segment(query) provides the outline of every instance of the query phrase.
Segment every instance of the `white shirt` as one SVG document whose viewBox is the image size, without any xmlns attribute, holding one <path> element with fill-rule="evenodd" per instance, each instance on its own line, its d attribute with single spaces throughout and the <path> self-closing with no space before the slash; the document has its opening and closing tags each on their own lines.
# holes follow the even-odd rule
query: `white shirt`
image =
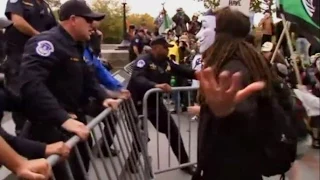
<svg viewBox="0 0 320 180">
<path fill-rule="evenodd" d="M 300 89 L 294 89 L 294 92 L 298 99 L 301 101 L 307 112 L 308 116 L 319 116 L 320 114 L 320 110 L 319 112 L 320 106 L 320 98 L 317 97 L 312 94 L 306 90 Z"/>
</svg>

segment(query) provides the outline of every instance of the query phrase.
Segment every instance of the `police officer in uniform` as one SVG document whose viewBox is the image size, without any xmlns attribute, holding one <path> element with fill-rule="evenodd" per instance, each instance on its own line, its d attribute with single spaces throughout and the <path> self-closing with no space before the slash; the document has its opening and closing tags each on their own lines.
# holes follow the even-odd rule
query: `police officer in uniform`
<svg viewBox="0 0 320 180">
<path fill-rule="evenodd" d="M 89 43 L 89 45 L 91 48 L 94 56 L 99 57 L 101 57 L 101 45 L 103 37 L 103 36 L 102 32 L 98 30 L 98 28 L 100 24 L 100 22 L 98 21 L 94 21 L 93 24 L 93 31 L 92 31 Z"/>
<path fill-rule="evenodd" d="M 139 29 L 134 37 L 131 41 L 129 49 L 129 58 L 130 62 L 134 61 L 142 52 L 145 44 L 144 43 L 143 39 L 144 37 L 144 31 L 143 29 Z"/>
<path fill-rule="evenodd" d="M 1 66 L 6 57 L 5 50 L 5 42 L 4 33 L 4 29 L 9 27 L 13 25 L 12 21 L 7 20 L 7 18 L 3 17 L 1 17 L 0 20 L 0 66 Z M 2 66 L 0 72 L 2 73 Z"/>
<path fill-rule="evenodd" d="M 13 84 L 17 84 L 17 77 L 19 73 L 19 68 L 21 61 L 24 46 L 28 39 L 33 36 L 40 33 L 40 32 L 48 30 L 57 25 L 55 18 L 48 4 L 43 0 L 8 0 L 6 9 L 5 14 L 8 19 L 13 21 L 13 26 L 7 28 L 5 33 L 6 43 L 6 48 L 7 59 L 4 65 L 6 81 L 6 89 L 14 96 L 18 96 L 17 92 L 14 91 L 15 87 L 13 87 Z M 18 135 L 22 128 L 25 120 L 21 113 L 13 112 L 12 115 L 16 125 L 16 130 Z"/>
<path fill-rule="evenodd" d="M 60 8 L 60 25 L 33 37 L 26 43 L 20 70 L 19 82 L 20 84 L 20 93 L 22 97 L 22 102 L 26 116 L 32 122 L 31 133 L 31 139 L 47 143 L 56 142 L 62 140 L 64 141 L 70 138 L 70 133 L 74 133 L 84 140 L 88 138 L 89 130 L 85 125 L 86 121 L 83 109 L 83 105 L 88 103 L 89 97 L 94 97 L 106 107 L 116 107 L 120 100 L 108 99 L 106 91 L 100 86 L 83 58 L 84 47 L 82 42 L 89 41 L 92 28 L 92 22 L 95 20 L 102 20 L 105 14 L 95 13 L 86 5 L 85 1 L 68 0 Z M 77 159 L 73 152 L 69 159 L 70 165 L 73 173 L 74 179 L 78 180 L 85 179 L 83 174 L 79 172 L 80 167 Z M 54 168 L 55 179 L 68 180 L 65 168 L 62 164 L 57 164 Z M 84 143 L 78 143 L 78 147 L 87 171 L 89 167 L 89 157 Z"/>
<path fill-rule="evenodd" d="M 168 58 L 168 48 L 173 46 L 162 37 L 158 37 L 151 42 L 151 53 L 138 58 L 133 70 L 132 75 L 127 88 L 130 91 L 138 112 L 142 115 L 142 101 L 145 93 L 150 89 L 155 88 L 159 88 L 168 93 L 171 89 L 169 84 L 172 75 L 178 76 L 182 76 L 189 79 L 195 79 L 195 71 L 190 69 L 186 69 L 176 64 Z M 148 118 L 156 128 L 157 111 L 158 111 L 159 127 L 159 132 L 164 133 L 169 139 L 169 132 L 170 134 L 170 144 L 175 155 L 178 159 L 180 152 L 180 163 L 189 163 L 189 158 L 184 147 L 179 130 L 172 117 L 167 121 L 167 110 L 161 99 L 159 99 L 159 105 L 157 110 L 157 98 L 155 93 L 148 98 Z M 194 172 L 194 167 L 187 167 L 182 169 L 184 171 L 190 174 Z M 170 125 L 170 133 L 168 130 Z"/>
</svg>

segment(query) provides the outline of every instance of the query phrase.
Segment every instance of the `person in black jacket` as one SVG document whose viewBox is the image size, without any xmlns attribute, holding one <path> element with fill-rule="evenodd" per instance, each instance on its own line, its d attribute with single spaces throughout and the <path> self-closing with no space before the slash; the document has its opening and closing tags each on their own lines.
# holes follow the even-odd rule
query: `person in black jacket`
<svg viewBox="0 0 320 180">
<path fill-rule="evenodd" d="M 13 22 L 13 25 L 7 28 L 5 32 L 6 44 L 6 51 L 7 59 L 3 65 L 6 81 L 5 88 L 10 92 L 13 97 L 18 96 L 15 85 L 17 84 L 18 80 L 17 80 L 19 73 L 19 67 L 21 62 L 23 51 L 24 46 L 28 39 L 41 32 L 46 31 L 57 25 L 57 22 L 51 9 L 45 0 L 9 0 L 6 7 L 5 14 L 7 18 Z M 15 111 L 11 113 L 16 126 L 16 133 L 19 134 L 22 129 L 24 124 L 26 120 L 23 113 Z"/>
<path fill-rule="evenodd" d="M 248 17 L 236 10 L 232 10 L 227 7 L 214 12 L 208 11 L 203 18 L 202 24 L 202 28 L 197 36 L 200 40 L 200 50 L 203 54 L 204 70 L 198 73 L 200 84 L 200 100 L 201 108 L 198 135 L 198 162 L 197 171 L 192 180 L 262 180 L 262 174 L 260 170 L 261 163 L 257 157 L 260 151 L 256 151 L 257 145 L 261 140 L 257 138 L 262 128 L 260 124 L 262 118 L 258 110 L 258 97 L 261 96 L 271 97 L 272 75 L 267 64 L 251 44 L 246 42 L 245 38 L 250 31 L 250 22 Z M 278 107 L 277 103 L 270 105 Z"/>
<path fill-rule="evenodd" d="M 152 88 L 159 88 L 166 92 L 171 91 L 170 80 L 172 75 L 185 77 L 189 79 L 195 79 L 195 71 L 176 64 L 168 58 L 168 48 L 174 45 L 169 44 L 164 37 L 158 37 L 151 41 L 151 53 L 143 56 L 138 59 L 133 69 L 132 75 L 127 88 L 132 94 L 132 98 L 139 114 L 142 114 L 142 103 L 145 93 Z M 152 94 L 148 99 L 148 118 L 155 128 L 158 124 L 158 131 L 165 134 L 170 142 L 170 145 L 180 164 L 189 163 L 190 160 L 184 147 L 182 138 L 178 128 L 172 117 L 168 118 L 167 115 L 167 110 L 161 99 L 154 94 Z M 186 167 L 181 169 L 191 175 L 194 171 L 194 167 Z M 159 122 L 156 122 L 158 118 Z"/>
<path fill-rule="evenodd" d="M 2 136 L 7 143 L 18 153 L 23 156 L 29 159 L 34 159 L 47 157 L 54 154 L 57 154 L 63 157 L 63 158 L 67 158 L 69 154 L 70 150 L 71 149 L 62 142 L 62 141 L 50 144 L 46 144 L 41 142 L 34 141 L 20 137 L 17 137 L 12 135 L 8 133 L 0 126 L 0 136 Z M 10 99 L 8 99 L 3 90 L 0 89 L 0 122 L 3 117 L 3 113 L 5 109 L 8 110 L 10 105 L 9 106 Z"/>
<path fill-rule="evenodd" d="M 44 143 L 39 142 L 26 139 L 14 136 L 8 133 L 0 126 L 0 134 L 9 145 L 21 155 L 29 159 L 33 159 L 46 157 L 53 154 L 58 154 L 65 158 L 69 155 L 70 148 L 66 146 L 63 142 L 59 142 L 47 145 Z M 8 97 L 3 90 L 4 89 L 0 89 L 0 123 L 3 116 L 3 111 L 5 110 L 9 110 L 13 109 L 12 101 Z M 0 18 L 0 30 L 3 28 L 9 27 L 13 23 L 11 21 L 4 19 Z"/>
<path fill-rule="evenodd" d="M 86 122 L 85 113 L 83 107 L 88 104 L 90 97 L 94 98 L 105 107 L 116 107 L 120 102 L 120 100 L 111 99 L 100 85 L 97 80 L 94 74 L 87 65 L 83 56 L 84 48 L 84 43 L 89 40 L 93 21 L 99 21 L 103 19 L 105 15 L 100 13 L 93 12 L 84 1 L 78 1 L 70 0 L 61 5 L 59 15 L 61 21 L 60 25 L 33 37 L 27 41 L 24 51 L 23 58 L 20 68 L 19 81 L 18 85 L 25 114 L 32 123 L 30 133 L 30 137 L 34 140 L 50 143 L 67 140 L 74 134 L 78 135 L 82 140 L 87 140 L 90 145 L 89 127 L 85 126 Z M 69 162 L 73 173 L 74 179 L 80 180 L 85 178 L 82 173 L 77 173 L 80 168 L 75 152 L 69 157 Z M 81 142 L 77 144 L 86 170 L 88 170 L 90 158 L 85 143 Z M 69 176 L 63 164 L 58 164 L 53 167 L 56 180 L 59 179 L 67 180 Z"/>
</svg>

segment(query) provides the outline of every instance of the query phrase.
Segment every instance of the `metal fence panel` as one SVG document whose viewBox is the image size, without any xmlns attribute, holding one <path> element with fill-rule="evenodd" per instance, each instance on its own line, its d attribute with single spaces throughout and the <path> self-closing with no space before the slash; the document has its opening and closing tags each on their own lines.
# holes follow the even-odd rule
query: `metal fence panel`
<svg viewBox="0 0 320 180">
<path fill-rule="evenodd" d="M 113 77 L 117 80 L 122 84 L 124 88 L 126 88 L 129 82 L 131 74 L 129 74 L 125 71 L 123 70 L 120 70 L 116 71 L 114 74 L 113 72 Z"/>
<path fill-rule="evenodd" d="M 133 70 L 133 68 L 135 64 L 136 61 L 133 61 L 131 62 L 125 66 L 124 65 L 124 70 L 129 74 L 131 75 Z"/>
<path fill-rule="evenodd" d="M 113 180 L 117 179 L 134 180 L 145 180 L 150 179 L 151 172 L 151 168 L 146 151 L 143 147 L 143 135 L 139 124 L 141 124 L 138 117 L 131 99 L 122 102 L 118 110 L 112 111 L 109 108 L 105 110 L 95 118 L 90 121 L 87 126 L 91 131 L 92 138 L 96 145 L 98 156 L 96 156 L 91 147 L 89 142 L 85 142 L 85 147 L 90 159 L 90 167 L 88 171 L 86 171 L 83 159 L 77 145 L 80 141 L 79 136 L 74 136 L 66 142 L 67 145 L 73 148 L 73 152 L 77 157 L 80 169 L 77 171 L 83 175 L 83 179 L 96 179 L 101 180 L 108 179 Z M 110 147 L 108 144 L 106 136 L 112 136 L 110 129 L 111 127 L 115 127 L 113 147 L 120 150 L 119 156 L 112 157 Z M 60 159 L 59 155 L 53 155 L 47 158 L 48 162 L 53 166 L 57 164 Z M 66 160 L 65 165 L 69 179 L 75 179 L 71 169 L 70 164 Z M 106 148 L 107 156 L 112 158 L 105 158 L 105 154 L 103 153 L 102 146 Z M 105 133 L 104 128 L 108 128 L 110 134 Z"/>
<path fill-rule="evenodd" d="M 159 174 L 165 172 L 184 168 L 196 164 L 196 158 L 197 124 L 195 121 L 191 121 L 191 117 L 188 113 L 184 113 L 183 110 L 192 104 L 194 94 L 198 89 L 198 87 L 176 87 L 172 88 L 172 92 L 168 94 L 163 93 L 161 89 L 155 88 L 146 92 L 143 99 L 143 119 L 145 134 L 149 137 L 153 136 L 150 141 L 150 146 L 144 144 L 148 154 L 157 155 L 152 159 L 152 163 L 154 174 Z M 148 129 L 148 124 L 149 120 L 156 130 L 156 134 L 154 135 L 149 134 Z M 170 105 L 170 98 L 174 97 L 175 101 L 174 105 Z M 163 138 L 160 133 L 166 134 L 167 142 L 163 141 Z M 149 104 L 151 100 L 147 100 L 150 98 L 155 98 L 152 100 L 156 101 L 156 104 Z M 175 113 L 170 112 L 170 108 L 175 107 L 177 108 Z M 182 103 L 185 105 L 181 108 Z"/>
</svg>

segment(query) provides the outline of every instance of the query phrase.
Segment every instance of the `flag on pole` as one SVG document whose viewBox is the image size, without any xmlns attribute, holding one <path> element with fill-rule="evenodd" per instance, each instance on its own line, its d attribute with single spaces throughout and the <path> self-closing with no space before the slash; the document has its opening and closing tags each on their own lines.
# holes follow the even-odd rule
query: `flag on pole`
<svg viewBox="0 0 320 180">
<path fill-rule="evenodd" d="M 320 7 L 319 0 L 277 0 L 277 12 L 283 14 L 287 20 L 293 23 L 297 24 L 299 32 L 307 38 L 312 45 L 320 47 L 320 22 L 319 18 L 320 12 L 319 14 Z"/>
<path fill-rule="evenodd" d="M 163 13 L 161 24 L 159 28 L 159 34 L 161 34 L 165 33 L 167 29 L 172 29 L 174 27 L 174 23 L 167 13 L 166 13 L 165 9 L 163 9 L 164 15 Z"/>
</svg>

